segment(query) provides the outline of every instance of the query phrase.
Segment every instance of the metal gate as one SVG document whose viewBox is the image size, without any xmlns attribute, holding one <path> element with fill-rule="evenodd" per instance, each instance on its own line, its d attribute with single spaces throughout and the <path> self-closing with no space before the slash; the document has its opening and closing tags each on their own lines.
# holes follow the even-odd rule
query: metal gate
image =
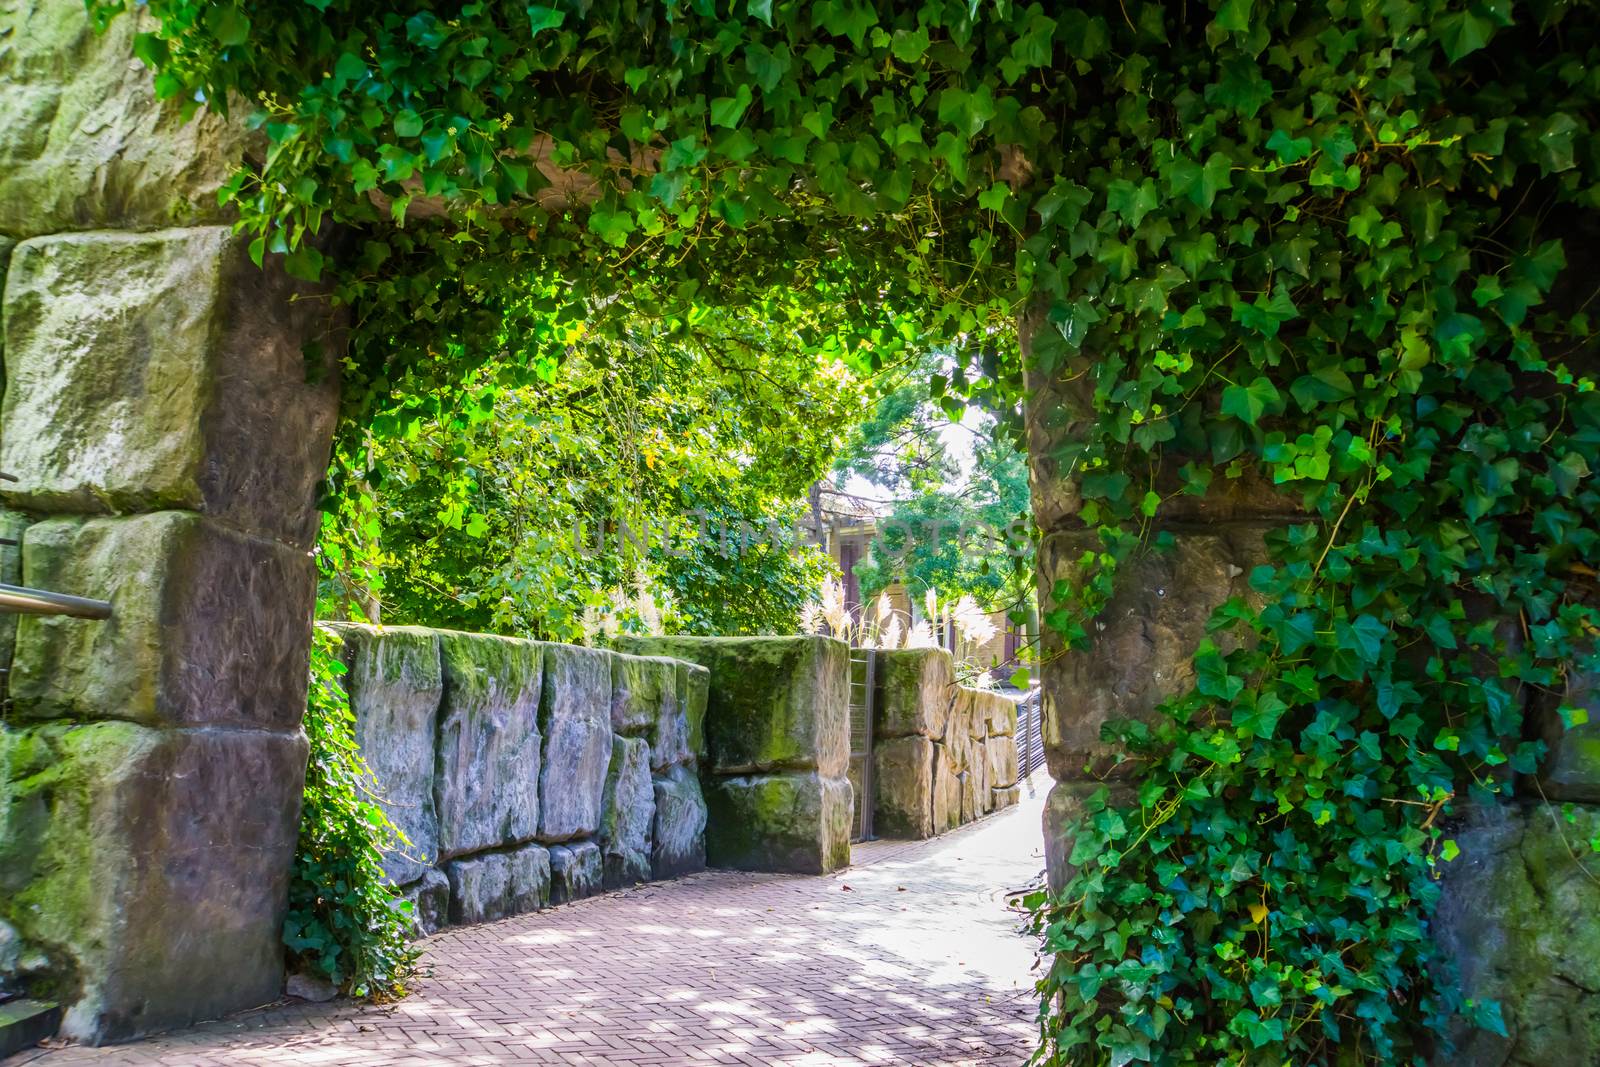
<svg viewBox="0 0 1600 1067">
<path fill-rule="evenodd" d="M 855 822 L 852 841 L 868 840 L 874 835 L 873 810 L 874 806 L 873 755 L 875 724 L 875 651 L 853 646 L 850 651 L 850 675 L 849 706 L 851 746 L 849 775 L 855 790 Z"/>
<path fill-rule="evenodd" d="M 1019 704 L 1016 742 L 1019 765 L 1019 779 L 1026 782 L 1033 772 L 1045 764 L 1045 758 L 1042 731 L 1042 689 L 1034 688 Z"/>
</svg>

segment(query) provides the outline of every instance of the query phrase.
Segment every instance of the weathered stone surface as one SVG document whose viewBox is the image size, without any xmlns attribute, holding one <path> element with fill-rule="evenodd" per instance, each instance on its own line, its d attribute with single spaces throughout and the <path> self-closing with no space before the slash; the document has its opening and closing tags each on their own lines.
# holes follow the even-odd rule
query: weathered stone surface
<svg viewBox="0 0 1600 1067">
<path fill-rule="evenodd" d="M 601 892 L 603 883 L 603 862 L 600 847 L 593 841 L 578 841 L 565 845 L 554 845 L 549 848 L 551 875 L 550 900 L 552 904 L 562 904 L 585 898 Z"/>
<path fill-rule="evenodd" d="M 824 777 L 843 778 L 849 758 L 848 683 L 848 647 L 842 642 L 820 637 L 727 637 L 622 638 L 618 645 L 630 652 L 663 655 L 701 664 L 711 672 L 705 726 L 710 769 L 719 774 L 742 774 L 783 770 L 817 769 Z"/>
<path fill-rule="evenodd" d="M 450 892 L 449 880 L 442 870 L 430 867 L 417 881 L 404 888 L 401 899 L 411 904 L 410 927 L 410 936 L 415 939 L 432 935 L 448 923 Z"/>
<path fill-rule="evenodd" d="M 712 866 L 738 869 L 823 874 L 849 865 L 853 803 L 849 783 L 842 778 L 828 779 L 809 772 L 800 773 L 712 778 L 706 783 L 708 814 L 706 837 L 707 860 Z"/>
<path fill-rule="evenodd" d="M 688 676 L 692 672 L 704 677 L 710 673 L 697 665 L 670 661 L 674 668 L 674 700 L 665 708 L 649 736 L 652 770 L 659 775 L 671 767 L 697 763 L 685 692 L 677 686 L 688 683 Z M 705 689 L 702 682 L 700 715 L 703 722 Z"/>
<path fill-rule="evenodd" d="M 911 736 L 880 741 L 873 750 L 875 794 L 874 830 L 881 837 L 923 839 L 934 835 L 933 808 L 934 744 L 925 737 Z"/>
<path fill-rule="evenodd" d="M 611 652 L 565 645 L 545 645 L 544 682 L 538 725 L 544 736 L 543 762 L 539 772 L 540 840 L 557 842 L 594 834 L 599 829 L 603 794 L 612 748 L 611 712 Z"/>
<path fill-rule="evenodd" d="M 677 686 L 686 721 L 688 748 L 698 762 L 706 763 L 707 753 L 704 725 L 709 696 L 710 671 L 699 664 L 679 660 Z"/>
<path fill-rule="evenodd" d="M 235 726 L 280 730 L 296 730 L 304 711 L 315 578 L 312 562 L 303 552 L 239 534 L 189 512 L 164 512 L 127 519 L 54 519 L 29 525 L 24 538 L 24 582 L 30 586 L 111 601 L 114 615 L 105 621 L 29 616 L 19 622 L 9 689 L 18 718 L 126 719 L 155 724 Z"/>
<path fill-rule="evenodd" d="M 957 774 L 960 820 L 962 824 L 972 822 L 981 812 L 977 799 L 979 784 L 979 777 L 975 769 Z"/>
<path fill-rule="evenodd" d="M 27 524 L 26 516 L 0 507 L 0 583 L 15 585 L 22 584 L 21 555 L 20 543 Z M 7 676 L 11 667 L 18 619 L 17 615 L 0 613 L 0 707 L 4 706 L 7 696 Z M 3 271 L 0 271 L 0 284 L 3 284 Z"/>
<path fill-rule="evenodd" d="M 613 748 L 605 784 L 601 821 L 597 836 L 602 854 L 605 887 L 609 889 L 649 880 L 651 873 L 651 834 L 654 817 L 654 790 L 651 777 L 649 748 L 643 738 L 613 737 Z"/>
<path fill-rule="evenodd" d="M 996 787 L 991 789 L 991 810 L 997 812 L 1016 805 L 1020 802 L 1021 792 L 1020 786 L 1011 786 L 1009 787 Z"/>
<path fill-rule="evenodd" d="M 439 851 L 447 857 L 525 842 L 537 836 L 540 826 L 541 737 L 538 727 L 544 646 L 529 641 L 491 635 L 444 632 L 440 635 L 444 698 L 439 717 L 437 770 L 434 785 L 439 817 Z"/>
<path fill-rule="evenodd" d="M 337 408 L 337 385 L 331 357 L 339 342 L 325 300 L 291 298 L 311 292 L 273 268 L 262 271 L 246 255 L 247 238 L 223 226 L 152 233 L 67 234 L 25 241 L 13 252 L 4 299 L 5 392 L 0 404 L 0 468 L 19 477 L 0 488 L 0 496 L 27 510 L 87 512 L 185 509 L 208 513 L 236 529 L 309 548 L 319 524 L 315 487 L 325 474 Z M 304 346 L 316 342 L 328 352 L 320 382 L 309 384 Z"/>
<path fill-rule="evenodd" d="M 1104 786 L 1099 781 L 1057 781 L 1048 794 L 1042 818 L 1048 881 L 1051 888 L 1059 891 L 1072 876 L 1073 868 L 1068 862 L 1073 846 L 1069 824 L 1085 815 L 1085 803 L 1103 788 L 1108 789 L 1107 804 L 1124 807 L 1135 802 L 1136 794 L 1131 786 L 1123 785 Z"/>
<path fill-rule="evenodd" d="M 936 739 L 943 737 L 957 692 L 951 655 L 943 649 L 897 649 L 876 652 L 876 670 L 878 710 L 877 732 L 880 737 L 898 737 L 920 735 Z"/>
<path fill-rule="evenodd" d="M 663 657 L 616 654 L 611 657 L 611 722 L 614 733 L 631 736 L 652 737 L 663 718 L 670 719 L 676 711 L 676 689 L 677 665 L 675 661 Z"/>
<path fill-rule="evenodd" d="M 975 702 L 985 728 L 985 736 L 1012 736 L 1016 733 L 1018 714 L 1018 703 L 1006 695 L 998 692 L 978 691 Z"/>
<path fill-rule="evenodd" d="M 323 1003 L 333 1000 L 338 996 L 339 988 L 331 982 L 320 977 L 301 972 L 296 972 L 289 975 L 285 984 L 284 992 L 286 996 L 308 1002 Z"/>
<path fill-rule="evenodd" d="M 450 889 L 449 913 L 451 924 L 469 924 L 490 921 L 544 908 L 550 901 L 551 864 L 548 851 L 541 845 L 525 845 L 509 851 L 479 854 L 451 861 L 444 866 Z"/>
<path fill-rule="evenodd" d="M 1152 720 L 1161 701 L 1193 684 L 1192 652 L 1207 635 L 1205 624 L 1213 610 L 1232 596 L 1255 597 L 1248 584 L 1249 570 L 1266 559 L 1258 528 L 1205 533 L 1177 533 L 1175 550 L 1165 555 L 1149 550 L 1120 569 L 1117 593 L 1096 621 L 1091 649 L 1063 652 L 1047 628 L 1042 655 L 1043 733 L 1051 775 L 1058 780 L 1083 777 L 1085 766 L 1092 763 L 1109 775 L 1131 773 L 1131 766 L 1112 768 L 1115 753 L 1100 738 L 1102 724 L 1113 718 Z M 1057 580 L 1074 582 L 1079 558 L 1094 542 L 1094 534 L 1059 534 L 1046 538 L 1040 549 L 1039 586 L 1043 611 L 1051 611 L 1050 591 Z M 1226 634 L 1210 635 L 1225 646 Z"/>
<path fill-rule="evenodd" d="M 244 126 L 204 109 L 191 122 L 182 120 L 179 101 L 157 102 L 149 70 L 132 54 L 133 35 L 156 28 L 142 6 L 114 20 L 104 35 L 95 33 L 84 5 L 73 0 L 14 0 L 0 7 L 0 111 L 7 119 L 0 127 L 0 231 L 24 236 L 80 228 L 124 226 L 137 228 L 228 219 L 216 202 L 216 191 L 244 158 Z"/>
<path fill-rule="evenodd" d="M 1573 678 L 1566 693 L 1559 696 L 1540 694 L 1534 711 L 1547 747 L 1547 756 L 1539 776 L 1541 788 L 1549 799 L 1589 802 L 1600 802 L 1600 676 L 1580 673 Z M 1585 709 L 1589 721 L 1566 728 L 1558 710 L 1564 704 Z"/>
<path fill-rule="evenodd" d="M 409 843 L 391 842 L 385 857 L 385 873 L 393 883 L 403 885 L 423 877 L 439 857 L 439 828 L 434 793 L 437 717 L 443 692 L 439 637 L 435 631 L 411 627 L 377 628 L 358 624 L 340 623 L 323 625 L 341 638 L 347 671 L 343 679 L 356 720 L 356 737 L 374 777 L 376 796 L 388 816 Z"/>
<path fill-rule="evenodd" d="M 270 1002 L 278 997 L 284 979 L 281 936 L 307 753 L 303 735 L 230 730 L 156 730 L 124 721 L 84 725 L 48 724 L 0 728 L 0 918 L 14 925 L 24 941 L 45 951 L 67 1002 L 62 1034 L 89 1043 L 124 1039 Z"/>
<path fill-rule="evenodd" d="M 1586 842 L 1600 834 L 1600 810 L 1575 806 L 1573 823 L 1564 823 L 1560 809 L 1540 804 L 1473 811 L 1453 833 L 1461 854 L 1444 866 L 1441 897 L 1432 926 L 1438 945 L 1458 967 L 1464 992 L 1470 997 L 1499 1002 L 1509 1037 L 1462 1028 L 1450 1067 L 1585 1067 L 1600 1062 L 1600 936 L 1600 889 L 1595 862 L 1573 858 L 1587 854 Z"/>
<path fill-rule="evenodd" d="M 961 823 L 961 782 L 957 772 L 943 752 L 944 746 L 936 743 L 933 761 L 932 797 L 932 825 L 934 834 L 939 834 L 958 827 Z"/>
<path fill-rule="evenodd" d="M 1018 780 L 1018 759 L 1015 738 L 1011 736 L 993 736 L 983 745 L 984 759 L 988 784 L 993 788 L 1007 787 L 1016 784 Z"/>
<path fill-rule="evenodd" d="M 705 832 L 707 824 L 707 808 L 698 778 L 691 767 L 679 765 L 653 780 L 655 810 L 652 831 L 651 877 L 660 880 L 701 870 L 706 866 Z"/>
</svg>

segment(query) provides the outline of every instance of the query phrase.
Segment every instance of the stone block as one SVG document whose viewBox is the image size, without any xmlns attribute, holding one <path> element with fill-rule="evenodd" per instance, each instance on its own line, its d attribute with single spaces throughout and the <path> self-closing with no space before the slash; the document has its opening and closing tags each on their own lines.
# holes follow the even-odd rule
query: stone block
<svg viewBox="0 0 1600 1067">
<path fill-rule="evenodd" d="M 149 228 L 183 222 L 230 221 L 215 193 L 242 161 L 247 142 L 244 124 L 206 109 L 185 121 L 179 100 L 157 101 L 149 71 L 132 53 L 134 34 L 153 31 L 157 21 L 140 5 L 114 20 L 103 34 L 95 32 L 83 3 L 72 0 L 15 0 L 0 7 L 0 41 L 0 113 L 7 117 L 0 129 L 0 232 L 27 235 L 93 227 Z"/>
<path fill-rule="evenodd" d="M 614 734 L 651 738 L 664 718 L 669 720 L 676 712 L 677 696 L 676 692 L 677 666 L 675 661 L 663 657 L 616 654 L 611 657 L 611 723 Z"/>
<path fill-rule="evenodd" d="M 992 787 L 991 792 L 991 811 L 999 812 L 1016 805 L 1020 802 L 1021 793 L 1020 786 L 1011 786 L 1009 787 Z"/>
<path fill-rule="evenodd" d="M 602 856 L 605 888 L 610 889 L 646 881 L 651 877 L 652 852 L 651 833 L 654 820 L 654 789 L 651 776 L 649 747 L 642 738 L 615 736 L 612 742 L 613 748 L 604 788 L 601 822 L 597 836 Z"/>
<path fill-rule="evenodd" d="M 702 665 L 710 671 L 705 728 L 710 769 L 719 774 L 738 775 L 776 771 L 817 769 L 824 778 L 843 778 L 849 759 L 848 685 L 849 651 L 845 643 L 822 637 L 622 638 L 617 644 L 629 652 L 670 656 Z"/>
<path fill-rule="evenodd" d="M 922 839 L 934 836 L 933 813 L 934 743 L 920 735 L 879 741 L 873 752 L 875 793 L 874 830 L 880 837 Z"/>
<path fill-rule="evenodd" d="M 1082 651 L 1063 651 L 1048 628 L 1044 637 L 1041 673 L 1044 742 L 1051 775 L 1058 780 L 1084 777 L 1088 765 L 1111 777 L 1130 774 L 1136 762 L 1115 766 L 1117 752 L 1100 739 L 1102 724 L 1113 719 L 1155 720 L 1159 703 L 1194 684 L 1192 653 L 1208 635 L 1226 650 L 1229 639 L 1227 633 L 1207 634 L 1206 623 L 1212 611 L 1233 596 L 1256 598 L 1247 581 L 1252 567 L 1267 561 L 1260 528 L 1245 528 L 1207 533 L 1177 532 L 1173 550 L 1164 554 L 1150 549 L 1122 566 L 1117 592 L 1091 628 L 1092 647 Z M 1098 544 L 1093 533 L 1060 533 L 1045 539 L 1039 552 L 1039 587 L 1043 612 L 1053 610 L 1049 592 L 1057 581 L 1076 582 L 1080 556 Z"/>
<path fill-rule="evenodd" d="M 881 737 L 899 737 L 919 735 L 935 739 L 942 738 L 957 694 L 952 657 L 948 651 L 936 649 L 879 650 L 876 654 L 877 735 Z"/>
<path fill-rule="evenodd" d="M 985 735 L 989 737 L 1000 736 L 1012 736 L 1016 733 L 1018 717 L 1018 703 L 1007 695 L 997 692 L 977 691 L 975 702 L 982 721 L 985 725 Z"/>
<path fill-rule="evenodd" d="M 991 788 L 999 788 L 1014 785 L 1018 782 L 1018 755 L 1014 736 L 1001 735 L 990 737 L 983 747 L 984 761 L 987 772 L 986 777 Z"/>
<path fill-rule="evenodd" d="M 611 706 L 611 652 L 566 645 L 545 645 L 544 680 L 538 725 L 544 737 L 543 761 L 539 770 L 540 840 L 553 843 L 592 835 L 599 829 L 607 770 L 612 752 Z"/>
<path fill-rule="evenodd" d="M 28 522 L 25 515 L 0 507 L 0 584 L 22 585 L 21 542 Z M 12 662 L 19 616 L 0 612 L 0 709 L 4 709 L 7 698 L 7 678 Z M 0 272 L 0 283 L 3 283 L 3 272 Z"/>
<path fill-rule="evenodd" d="M 541 747 L 538 717 L 542 688 L 543 646 L 529 641 L 492 635 L 445 632 L 440 635 L 444 699 L 439 713 L 438 756 L 434 786 L 439 816 L 439 853 L 447 857 L 527 842 L 539 834 Z"/>
<path fill-rule="evenodd" d="M 244 536 L 190 512 L 161 512 L 132 518 L 47 520 L 27 527 L 23 549 L 23 581 L 29 586 L 111 601 L 113 617 L 102 621 L 31 615 L 20 619 L 9 687 L 16 715 L 22 719 L 125 719 L 152 724 L 230 726 L 286 731 L 297 729 L 305 708 L 315 575 L 309 556 L 274 542 Z"/>
<path fill-rule="evenodd" d="M 318 529 L 317 486 L 326 473 L 338 398 L 332 359 L 340 342 L 326 300 L 292 298 L 312 293 L 274 268 L 258 269 L 247 256 L 248 235 L 234 235 L 227 226 L 155 232 L 67 234 L 24 241 L 12 255 L 3 308 L 5 391 L 0 403 L 0 468 L 19 478 L 0 489 L 0 496 L 29 511 L 134 512 L 181 509 L 207 513 L 236 529 L 309 549 Z M 308 381 L 307 345 L 324 351 L 320 381 Z"/>
<path fill-rule="evenodd" d="M 934 744 L 932 791 L 932 832 L 936 835 L 957 828 L 961 823 L 962 788 L 960 776 L 943 753 L 944 745 Z"/>
<path fill-rule="evenodd" d="M 550 899 L 552 904 L 567 903 L 601 893 L 603 884 L 603 862 L 600 848 L 594 841 L 577 841 L 566 845 L 550 845 L 551 890 Z"/>
<path fill-rule="evenodd" d="M 959 817 L 962 824 L 972 822 L 981 812 L 976 801 L 978 787 L 978 773 L 970 769 L 957 775 L 959 798 Z"/>
<path fill-rule="evenodd" d="M 706 865 L 705 834 L 707 823 L 707 807 L 698 777 L 690 767 L 680 765 L 653 779 L 655 811 L 652 829 L 651 878 L 659 880 L 703 870 Z"/>
<path fill-rule="evenodd" d="M 1539 775 L 1540 786 L 1549 799 L 1592 803 L 1600 802 L 1600 674 L 1579 672 L 1572 677 L 1567 692 L 1560 695 L 1535 694 L 1534 716 L 1547 747 L 1547 755 Z M 1558 711 L 1563 704 L 1584 709 L 1589 717 L 1587 723 L 1566 727 Z"/>
<path fill-rule="evenodd" d="M 849 784 L 844 778 L 830 779 L 808 772 L 800 773 L 713 778 L 705 783 L 708 814 L 706 837 L 707 860 L 710 865 L 745 870 L 824 874 L 849 865 L 853 802 Z"/>
<path fill-rule="evenodd" d="M 688 747 L 695 759 L 702 764 L 707 761 L 707 755 L 704 723 L 708 705 L 710 674 L 709 670 L 698 664 L 679 660 L 677 686 L 686 721 Z"/>
<path fill-rule="evenodd" d="M 390 819 L 409 843 L 391 842 L 385 857 L 385 872 L 392 882 L 404 885 L 423 877 L 439 857 L 439 824 L 435 800 L 435 781 L 437 716 L 444 691 L 438 632 L 414 627 L 377 628 L 353 623 L 323 624 L 342 640 L 342 657 L 348 668 L 343 681 L 356 722 L 356 735 L 362 754 L 373 773 L 375 794 Z"/>
<path fill-rule="evenodd" d="M 1115 806 L 1127 806 L 1136 802 L 1136 794 L 1132 787 L 1124 785 L 1105 786 L 1095 781 L 1057 781 L 1049 792 L 1042 816 L 1042 822 L 1048 883 L 1052 890 L 1059 892 L 1075 872 L 1068 860 L 1073 848 L 1072 829 L 1074 822 L 1084 817 L 1091 804 L 1098 805 L 1100 801 L 1092 800 L 1101 789 L 1107 789 L 1106 803 Z"/>
<path fill-rule="evenodd" d="M 410 937 L 414 939 L 430 936 L 448 924 L 450 886 L 447 876 L 438 868 L 428 868 L 419 879 L 403 889 L 401 899 L 411 905 L 410 922 Z"/>
<path fill-rule="evenodd" d="M 508 851 L 477 854 L 450 861 L 444 866 L 450 889 L 449 912 L 451 924 L 471 924 L 491 921 L 545 908 L 550 901 L 551 867 L 548 850 L 539 845 L 525 845 Z"/>
<path fill-rule="evenodd" d="M 0 919 L 15 927 L 24 942 L 46 953 L 56 989 L 67 991 L 62 1035 L 90 1044 L 131 1038 L 275 1001 L 283 983 L 282 931 L 307 757 L 304 735 L 224 730 L 157 730 L 124 721 L 84 725 L 52 723 L 0 728 Z"/>
<path fill-rule="evenodd" d="M 1533 804 L 1472 811 L 1450 833 L 1461 850 L 1457 858 L 1442 865 L 1441 895 L 1431 928 L 1442 953 L 1456 965 L 1465 996 L 1498 1002 L 1509 1037 L 1460 1025 L 1452 1067 L 1583 1067 L 1600 1062 L 1600 943 L 1600 885 L 1585 843 L 1600 834 L 1600 809 L 1579 805 L 1572 807 L 1573 822 L 1566 822 L 1559 806 Z"/>
</svg>

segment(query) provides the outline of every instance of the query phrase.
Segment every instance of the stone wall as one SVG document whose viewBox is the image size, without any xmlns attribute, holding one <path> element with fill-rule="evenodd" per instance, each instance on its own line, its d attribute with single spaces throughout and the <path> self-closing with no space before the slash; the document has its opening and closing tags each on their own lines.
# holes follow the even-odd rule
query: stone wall
<svg viewBox="0 0 1600 1067">
<path fill-rule="evenodd" d="M 691 872 L 705 866 L 706 806 L 699 789 L 694 741 L 705 712 L 707 670 L 689 662 L 493 636 L 408 627 L 322 624 L 340 638 L 348 671 L 344 676 L 363 753 L 374 773 L 379 799 L 405 840 L 391 842 L 385 871 L 413 902 L 416 933 L 429 934 L 443 925 L 483 922 L 578 899 L 609 889 Z"/>
<path fill-rule="evenodd" d="M 952 656 L 943 649 L 878 650 L 875 655 L 877 725 L 873 753 L 874 832 L 881 837 L 924 839 L 1017 803 L 1019 796 L 1016 740 L 1017 706 L 1003 694 L 956 686 Z"/>
<path fill-rule="evenodd" d="M 708 670 L 704 726 L 693 728 L 688 743 L 697 749 L 708 811 L 706 850 L 709 865 L 739 869 L 825 873 L 848 865 L 854 800 L 847 774 L 849 758 L 848 684 L 849 650 L 842 642 L 820 637 L 668 637 L 620 639 L 619 647 L 637 653 L 667 656 L 699 664 Z"/>
<path fill-rule="evenodd" d="M 96 36 L 80 0 L 12 0 L 0 4 L 0 185 L 0 472 L 0 536 L 22 541 L 0 554 L 0 579 L 112 602 L 108 622 L 24 616 L 0 621 L 0 876 L 0 985 L 22 985 L 64 1003 L 64 1035 L 98 1044 L 273 1001 L 282 987 L 281 929 L 307 751 L 301 730 L 315 573 L 308 552 L 318 523 L 314 487 L 325 472 L 336 409 L 340 326 L 317 290 L 255 266 L 217 208 L 215 192 L 248 148 L 245 136 L 213 115 L 190 123 L 152 97 L 149 74 L 132 55 L 133 34 L 150 28 L 142 12 Z"/>
</svg>

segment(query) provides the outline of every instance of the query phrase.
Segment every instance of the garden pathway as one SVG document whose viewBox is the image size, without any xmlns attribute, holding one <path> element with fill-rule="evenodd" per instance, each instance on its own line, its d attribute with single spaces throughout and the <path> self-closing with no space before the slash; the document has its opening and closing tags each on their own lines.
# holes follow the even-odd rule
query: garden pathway
<svg viewBox="0 0 1600 1067">
<path fill-rule="evenodd" d="M 447 930 L 426 942 L 425 976 L 406 1000 L 386 1006 L 284 1003 L 132 1045 L 102 1049 L 61 1048 L 20 1053 L 4 1066 L 135 1065 L 301 1065 L 315 1067 L 520 1063 L 636 1067 L 673 1064 L 918 1065 L 1019 1065 L 1026 1059 L 1033 1034 L 1032 945 L 1005 904 L 1004 891 L 1027 885 L 1043 868 L 1040 815 L 1048 780 L 1041 775 L 1018 807 L 928 842 L 875 842 L 856 847 L 854 867 L 825 878 L 710 871 L 491 924 Z"/>
</svg>

